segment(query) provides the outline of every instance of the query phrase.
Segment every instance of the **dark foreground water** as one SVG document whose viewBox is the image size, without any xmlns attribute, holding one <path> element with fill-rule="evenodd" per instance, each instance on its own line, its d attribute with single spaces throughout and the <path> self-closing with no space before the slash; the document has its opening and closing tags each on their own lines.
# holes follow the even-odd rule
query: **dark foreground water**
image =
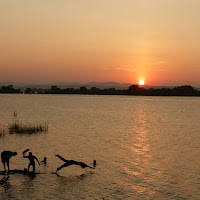
<svg viewBox="0 0 200 200">
<path fill-rule="evenodd" d="M 0 95 L 0 123 L 1 127 L 16 120 L 24 124 L 48 122 L 49 129 L 48 133 L 41 133 L 29 135 L 7 135 L 0 139 L 0 150 L 10 150 L 19 152 L 16 157 L 11 158 L 11 169 L 23 169 L 28 166 L 28 161 L 22 157 L 22 152 L 28 147 L 40 161 L 46 156 L 48 165 L 36 165 L 36 170 L 39 174 L 32 176 L 20 174 L 11 174 L 7 182 L 0 186 L 0 199 L 70 199 L 103 200 L 136 199 L 146 199 L 159 200 L 171 199 L 180 200 L 184 199 L 193 200 L 200 200 L 200 98 L 184 97 L 148 97 L 71 95 L 20 95 Z M 92 160 L 97 159 L 97 169 L 83 169 L 77 165 L 61 169 L 58 174 L 53 173 L 63 162 L 57 158 L 55 154 L 59 154 L 65 158 L 84 162 L 92 166 Z M 17 118 L 13 116 L 13 110 L 17 110 Z M 3 171 L 3 166 L 0 162 L 0 170 Z M 0 175 L 0 180 L 5 176 Z"/>
</svg>

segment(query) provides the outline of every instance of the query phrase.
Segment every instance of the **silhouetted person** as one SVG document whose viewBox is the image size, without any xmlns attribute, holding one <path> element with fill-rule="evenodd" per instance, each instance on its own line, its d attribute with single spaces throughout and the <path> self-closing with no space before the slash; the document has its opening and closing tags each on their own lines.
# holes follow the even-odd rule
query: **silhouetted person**
<svg viewBox="0 0 200 200">
<path fill-rule="evenodd" d="M 12 156 L 16 156 L 17 154 L 17 152 L 7 151 L 3 151 L 1 154 L 1 158 L 4 168 L 5 172 L 6 170 L 5 164 L 7 163 L 8 170 L 9 172 L 9 161 Z"/>
<path fill-rule="evenodd" d="M 32 156 L 32 152 L 29 152 L 29 155 L 27 156 L 26 157 L 24 153 L 23 157 L 26 158 L 28 158 L 30 162 L 29 161 L 28 170 L 29 173 L 30 166 L 33 166 L 33 172 L 35 172 L 35 161 L 36 159 L 38 163 L 40 166 L 40 163 L 37 158 L 33 155 Z"/>
<path fill-rule="evenodd" d="M 47 157 L 43 157 L 45 158 L 40 162 L 44 163 L 45 166 L 46 164 Z"/>
<path fill-rule="evenodd" d="M 83 168 L 87 167 L 91 168 L 93 167 L 89 166 L 82 162 L 78 162 L 73 160 L 67 160 L 62 157 L 58 154 L 57 156 L 56 154 L 57 157 L 61 159 L 61 160 L 65 162 L 65 164 L 64 164 L 58 168 L 57 168 L 56 172 L 60 170 L 64 167 L 65 167 L 75 164 L 73 165 L 78 165 L 82 167 Z"/>
</svg>

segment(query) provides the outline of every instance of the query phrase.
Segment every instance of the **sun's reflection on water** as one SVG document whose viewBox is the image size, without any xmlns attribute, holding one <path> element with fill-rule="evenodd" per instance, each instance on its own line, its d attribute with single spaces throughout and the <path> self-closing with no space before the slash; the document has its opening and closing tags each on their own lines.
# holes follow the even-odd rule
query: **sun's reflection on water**
<svg viewBox="0 0 200 200">
<path fill-rule="evenodd" d="M 135 157 L 143 160 L 149 158 L 149 154 L 150 148 L 148 141 L 148 135 L 149 131 L 147 122 L 147 118 L 145 109 L 146 108 L 141 105 L 142 106 L 139 106 L 137 111 L 135 121 L 136 121 L 134 126 L 133 129 L 133 130 L 135 137 L 133 141 L 133 144 L 132 151 Z"/>
<path fill-rule="evenodd" d="M 124 171 L 130 176 L 132 177 L 132 183 L 130 183 L 130 188 L 135 192 L 139 194 L 141 194 L 148 193 L 149 195 L 155 193 L 149 190 L 148 184 L 150 184 L 156 180 L 150 174 L 152 166 L 152 157 L 150 152 L 151 152 L 149 141 L 149 127 L 146 110 L 144 105 L 140 104 L 135 113 L 136 115 L 134 118 L 134 122 L 131 131 L 132 136 L 130 140 L 131 140 L 129 144 L 129 149 L 131 154 L 130 156 L 132 160 L 129 160 L 130 164 L 130 166 L 128 166 L 124 167 Z"/>
</svg>

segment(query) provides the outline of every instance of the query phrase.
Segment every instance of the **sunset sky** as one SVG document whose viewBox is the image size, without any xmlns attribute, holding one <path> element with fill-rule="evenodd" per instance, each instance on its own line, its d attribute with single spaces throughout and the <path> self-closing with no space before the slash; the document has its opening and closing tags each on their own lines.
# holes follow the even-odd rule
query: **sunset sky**
<svg viewBox="0 0 200 200">
<path fill-rule="evenodd" d="M 79 82 L 83 83 L 92 81 L 101 82 L 137 83 L 140 79 L 144 80 L 146 85 L 164 86 L 173 85 L 175 86 L 189 84 L 193 86 L 200 86 L 200 0 L 55 0 L 0 0 L 0 82 L 41 83 L 68 82 Z"/>
</svg>

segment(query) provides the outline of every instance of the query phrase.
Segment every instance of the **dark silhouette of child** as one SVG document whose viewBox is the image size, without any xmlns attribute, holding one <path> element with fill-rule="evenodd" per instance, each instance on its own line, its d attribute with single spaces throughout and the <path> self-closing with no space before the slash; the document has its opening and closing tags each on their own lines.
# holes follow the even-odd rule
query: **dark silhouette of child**
<svg viewBox="0 0 200 200">
<path fill-rule="evenodd" d="M 35 161 L 36 159 L 38 163 L 40 166 L 40 163 L 37 158 L 33 155 L 32 156 L 32 152 L 29 152 L 29 155 L 27 156 L 26 157 L 24 153 L 23 157 L 26 158 L 28 158 L 30 162 L 29 161 L 28 170 L 29 173 L 30 166 L 33 166 L 33 172 L 35 172 Z"/>
<path fill-rule="evenodd" d="M 78 165 L 82 167 L 83 168 L 87 167 L 90 168 L 94 168 L 90 166 L 89 166 L 82 162 L 78 162 L 73 160 L 67 160 L 62 157 L 58 154 L 56 156 L 61 159 L 61 160 L 65 162 L 65 164 L 64 164 L 58 168 L 57 168 L 56 172 L 60 170 L 64 167 L 65 167 L 75 164 L 73 165 Z"/>
<path fill-rule="evenodd" d="M 44 163 L 45 166 L 47 162 L 46 163 L 47 157 L 43 157 L 45 158 L 40 162 Z"/>
<path fill-rule="evenodd" d="M 5 164 L 7 163 L 7 167 L 9 172 L 9 161 L 12 156 L 16 156 L 17 154 L 17 152 L 7 151 L 3 151 L 1 154 L 1 160 L 3 164 L 5 172 L 6 170 Z"/>
</svg>

